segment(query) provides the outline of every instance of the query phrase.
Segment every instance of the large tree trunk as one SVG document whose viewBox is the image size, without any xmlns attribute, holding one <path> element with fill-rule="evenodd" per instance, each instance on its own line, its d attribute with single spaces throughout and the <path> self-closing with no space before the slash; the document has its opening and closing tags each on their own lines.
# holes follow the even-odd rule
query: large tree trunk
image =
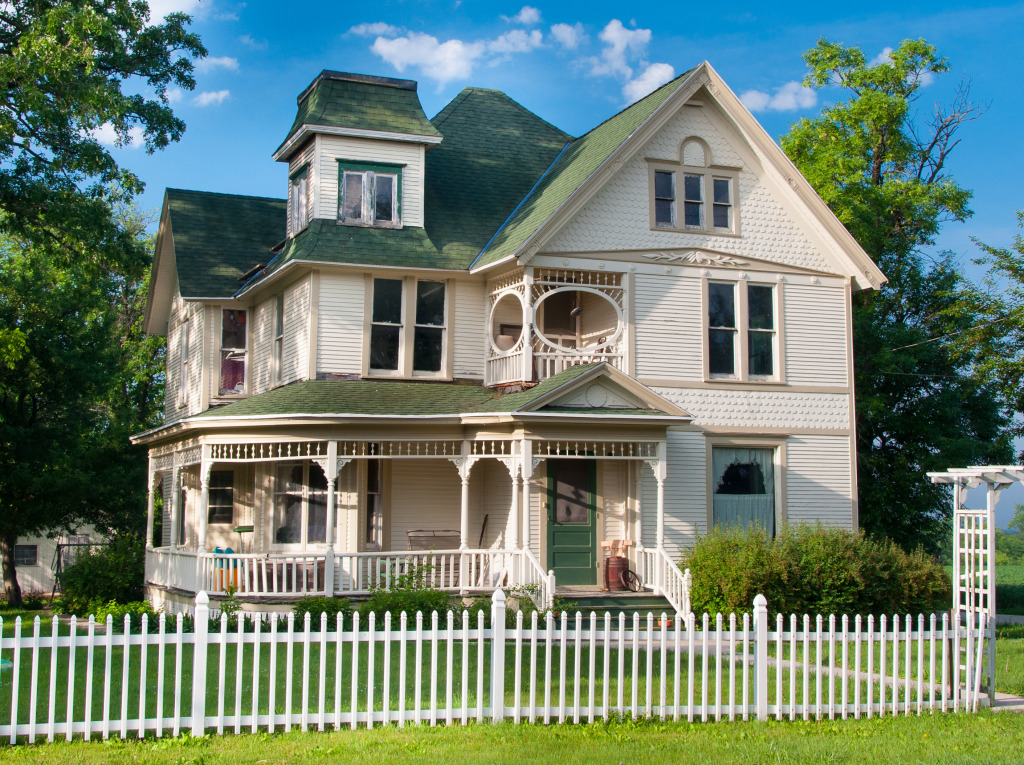
<svg viewBox="0 0 1024 765">
<path fill-rule="evenodd" d="M 22 592 L 17 577 L 15 562 L 15 547 L 17 540 L 17 534 L 5 533 L 0 536 L 0 570 L 3 578 L 5 595 L 8 606 L 19 608 L 23 606 Z"/>
</svg>

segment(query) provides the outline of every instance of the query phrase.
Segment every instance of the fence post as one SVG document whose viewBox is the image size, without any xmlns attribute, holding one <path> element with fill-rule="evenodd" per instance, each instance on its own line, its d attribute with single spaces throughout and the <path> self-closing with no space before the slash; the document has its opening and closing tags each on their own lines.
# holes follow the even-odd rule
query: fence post
<svg viewBox="0 0 1024 765">
<path fill-rule="evenodd" d="M 191 734 L 194 738 L 204 736 L 207 687 L 207 657 L 209 618 L 209 597 L 205 591 L 200 591 L 196 597 L 195 603 L 192 675 Z"/>
<path fill-rule="evenodd" d="M 687 568 L 684 573 L 683 580 L 683 598 L 682 596 L 683 613 L 687 614 L 691 612 L 690 595 L 692 587 L 692 576 L 689 568 Z"/>
<path fill-rule="evenodd" d="M 754 694 L 756 715 L 759 721 L 768 721 L 768 623 L 767 600 L 761 593 L 754 598 L 754 636 L 755 640 L 754 663 Z"/>
<path fill-rule="evenodd" d="M 492 596 L 491 625 L 492 629 L 490 697 L 491 701 L 492 721 L 500 722 L 504 717 L 505 643 L 506 597 L 502 589 L 497 589 Z"/>
</svg>

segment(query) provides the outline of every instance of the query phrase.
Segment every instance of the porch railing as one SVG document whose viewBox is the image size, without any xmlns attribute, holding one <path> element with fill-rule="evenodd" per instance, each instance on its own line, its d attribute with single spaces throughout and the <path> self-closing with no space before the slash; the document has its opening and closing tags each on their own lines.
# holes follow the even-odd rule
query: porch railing
<svg viewBox="0 0 1024 765">
<path fill-rule="evenodd" d="M 338 571 L 335 590 L 339 594 L 365 594 L 376 588 L 390 588 L 402 582 L 419 585 L 428 585 L 444 591 L 468 593 L 492 592 L 499 587 L 512 586 L 509 579 L 514 579 L 514 572 L 510 564 L 513 553 L 499 550 L 456 550 L 341 553 L 336 556 Z"/>
<path fill-rule="evenodd" d="M 688 568 L 683 572 L 663 548 L 646 548 L 638 547 L 636 555 L 637 574 L 645 587 L 664 597 L 678 613 L 688 614 L 691 612 L 690 593 L 692 578 Z"/>
</svg>

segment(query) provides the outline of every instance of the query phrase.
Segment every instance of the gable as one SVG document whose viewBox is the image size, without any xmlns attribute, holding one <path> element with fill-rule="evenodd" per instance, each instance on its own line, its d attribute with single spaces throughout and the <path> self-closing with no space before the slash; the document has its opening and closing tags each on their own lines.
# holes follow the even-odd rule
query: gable
<svg viewBox="0 0 1024 765">
<path fill-rule="evenodd" d="M 655 252 L 668 249 L 693 248 L 747 261 L 753 260 L 829 274 L 842 274 L 843 266 L 830 252 L 831 246 L 815 233 L 794 205 L 790 205 L 747 142 L 705 97 L 701 106 L 683 105 L 653 137 L 638 146 L 622 167 L 542 246 L 545 253 L 646 250 Z M 655 229 L 650 226 L 650 159 L 679 163 L 682 143 L 689 137 L 700 138 L 710 147 L 710 165 L 738 168 L 735 192 L 739 235 Z"/>
<path fill-rule="evenodd" d="M 546 405 L 544 409 L 602 409 L 635 410 L 648 409 L 647 404 L 635 396 L 630 394 L 619 387 L 604 381 L 597 381 L 581 387 L 557 399 Z"/>
</svg>

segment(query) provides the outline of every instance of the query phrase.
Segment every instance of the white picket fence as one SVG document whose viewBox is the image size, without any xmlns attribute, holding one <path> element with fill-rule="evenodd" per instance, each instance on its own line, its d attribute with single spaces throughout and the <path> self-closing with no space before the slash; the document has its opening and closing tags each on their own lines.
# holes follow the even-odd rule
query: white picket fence
<svg viewBox="0 0 1024 765">
<path fill-rule="evenodd" d="M 622 715 L 698 720 L 846 718 L 976 709 L 987 700 L 979 688 L 985 617 L 964 626 L 931 617 L 780 617 L 772 625 L 763 595 L 755 599 L 753 615 L 662 617 L 574 615 L 517 617 L 507 628 L 505 595 L 499 590 L 492 599 L 490 629 L 481 610 L 475 621 L 466 613 L 363 620 L 326 617 L 244 622 L 231 629 L 222 615 L 219 631 L 209 631 L 208 596 L 198 595 L 193 632 L 182 615 L 150 625 L 145 616 L 132 634 L 128 617 L 120 634 L 109 619 L 101 631 L 91 617 L 83 634 L 73 618 L 68 626 L 54 619 L 45 637 L 38 617 L 25 637 L 19 617 L 12 637 L 0 638 L 0 653 L 14 663 L 0 687 L 0 738 L 11 743 L 61 737 L 135 737 L 251 731 L 417 724 L 460 724 L 507 719 L 517 723 L 582 723 Z"/>
</svg>

